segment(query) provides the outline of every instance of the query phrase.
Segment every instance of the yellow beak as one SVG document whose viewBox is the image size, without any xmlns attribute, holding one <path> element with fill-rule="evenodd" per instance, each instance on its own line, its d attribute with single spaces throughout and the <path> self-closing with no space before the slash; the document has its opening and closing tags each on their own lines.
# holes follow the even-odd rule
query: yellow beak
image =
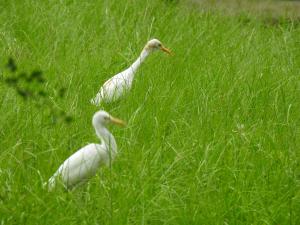
<svg viewBox="0 0 300 225">
<path fill-rule="evenodd" d="M 111 115 L 110 117 L 110 121 L 115 124 L 121 126 L 126 126 L 126 122 L 120 119 L 112 117 Z"/>
<path fill-rule="evenodd" d="M 163 46 L 161 46 L 160 49 L 161 50 L 167 53 L 167 54 L 171 55 L 172 51 L 171 53 L 171 50 Z"/>
</svg>

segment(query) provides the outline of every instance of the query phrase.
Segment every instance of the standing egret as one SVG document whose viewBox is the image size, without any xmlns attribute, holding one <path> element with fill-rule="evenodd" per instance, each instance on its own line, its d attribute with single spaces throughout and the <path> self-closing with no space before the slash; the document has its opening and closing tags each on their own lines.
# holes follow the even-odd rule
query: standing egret
<svg viewBox="0 0 300 225">
<path fill-rule="evenodd" d="M 137 70 L 142 63 L 152 51 L 161 50 L 171 55 L 171 51 L 168 48 L 164 47 L 160 41 L 156 39 L 152 39 L 146 44 L 137 60 L 127 69 L 117 74 L 105 82 L 95 97 L 91 99 L 91 103 L 95 105 L 99 105 L 103 102 L 112 102 L 118 99 L 122 96 L 128 91 L 130 90 L 134 76 Z"/>
<path fill-rule="evenodd" d="M 63 183 L 66 188 L 71 188 L 77 185 L 86 181 L 90 178 L 96 174 L 97 170 L 100 166 L 105 165 L 109 166 L 110 160 L 114 159 L 117 153 L 117 145 L 114 137 L 105 127 L 108 123 L 112 123 L 125 126 L 125 122 L 119 119 L 113 117 L 104 111 L 100 110 L 94 114 L 92 121 L 94 127 L 97 135 L 102 143 L 100 144 L 89 144 L 80 149 L 72 155 L 67 159 L 63 163 L 49 180 L 48 183 L 48 190 L 51 191 L 56 185 L 59 179 Z"/>
</svg>

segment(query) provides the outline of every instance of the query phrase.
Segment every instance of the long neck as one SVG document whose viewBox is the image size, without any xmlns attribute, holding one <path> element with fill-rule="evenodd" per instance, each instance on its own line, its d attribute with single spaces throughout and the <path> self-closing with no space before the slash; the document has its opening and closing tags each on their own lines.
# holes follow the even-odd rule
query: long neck
<svg viewBox="0 0 300 225">
<path fill-rule="evenodd" d="M 131 71 L 132 69 L 133 74 L 134 74 L 142 63 L 147 57 L 150 53 L 150 51 L 144 48 L 141 53 L 139 57 L 137 59 L 130 67 Z"/>
<path fill-rule="evenodd" d="M 117 145 L 114 136 L 104 127 L 98 127 L 94 129 L 96 129 L 96 133 L 98 137 L 99 137 L 102 143 L 103 144 L 104 144 L 109 154 L 110 152 L 111 160 L 112 158 L 113 160 L 117 153 Z"/>
</svg>

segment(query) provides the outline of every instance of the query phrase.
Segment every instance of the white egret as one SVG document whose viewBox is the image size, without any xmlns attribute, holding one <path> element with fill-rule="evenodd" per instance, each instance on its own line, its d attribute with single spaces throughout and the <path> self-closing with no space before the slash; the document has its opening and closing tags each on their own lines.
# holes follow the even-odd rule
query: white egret
<svg viewBox="0 0 300 225">
<path fill-rule="evenodd" d="M 114 137 L 105 127 L 108 123 L 112 123 L 120 125 L 125 125 L 125 122 L 119 119 L 113 117 L 104 111 L 100 110 L 94 114 L 92 121 L 94 127 L 97 135 L 101 141 L 101 144 L 89 144 L 80 149 L 64 161 L 48 182 L 48 189 L 49 191 L 53 190 L 57 183 L 57 182 L 61 182 L 66 188 L 71 188 L 77 185 L 86 181 L 90 178 L 96 174 L 98 168 L 104 165 L 108 166 L 115 157 L 117 153 L 117 145 Z"/>
<path fill-rule="evenodd" d="M 164 47 L 160 41 L 156 39 L 152 39 L 146 44 L 137 60 L 127 69 L 117 74 L 105 82 L 95 97 L 91 99 L 91 103 L 95 105 L 99 105 L 103 102 L 112 102 L 118 99 L 122 96 L 128 91 L 130 90 L 134 76 L 137 70 L 142 63 L 152 51 L 161 50 L 171 55 L 171 51 L 168 48 Z"/>
</svg>

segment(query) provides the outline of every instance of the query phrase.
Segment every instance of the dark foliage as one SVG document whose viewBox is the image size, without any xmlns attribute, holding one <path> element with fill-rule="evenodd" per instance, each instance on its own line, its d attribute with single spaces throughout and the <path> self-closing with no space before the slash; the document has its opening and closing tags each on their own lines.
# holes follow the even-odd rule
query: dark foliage
<svg viewBox="0 0 300 225">
<path fill-rule="evenodd" d="M 12 88 L 16 91 L 17 95 L 21 97 L 24 101 L 31 101 L 35 103 L 34 105 L 38 107 L 42 107 L 48 110 L 53 122 L 62 121 L 66 123 L 71 123 L 73 120 L 73 116 L 69 115 L 64 111 L 56 106 L 50 99 L 50 95 L 45 88 L 44 84 L 46 80 L 42 71 L 38 70 L 34 70 L 30 73 L 23 72 L 17 73 L 18 68 L 15 62 L 12 58 L 9 58 L 6 67 L 9 73 L 9 75 L 3 79 L 1 79 L 7 86 Z M 58 92 L 58 97 L 63 99 L 67 88 L 61 87 Z"/>
<path fill-rule="evenodd" d="M 7 65 L 6 63 L 6 68 L 8 68 L 11 72 L 15 72 L 17 69 L 17 67 L 13 59 L 11 58 L 9 58 Z"/>
</svg>

